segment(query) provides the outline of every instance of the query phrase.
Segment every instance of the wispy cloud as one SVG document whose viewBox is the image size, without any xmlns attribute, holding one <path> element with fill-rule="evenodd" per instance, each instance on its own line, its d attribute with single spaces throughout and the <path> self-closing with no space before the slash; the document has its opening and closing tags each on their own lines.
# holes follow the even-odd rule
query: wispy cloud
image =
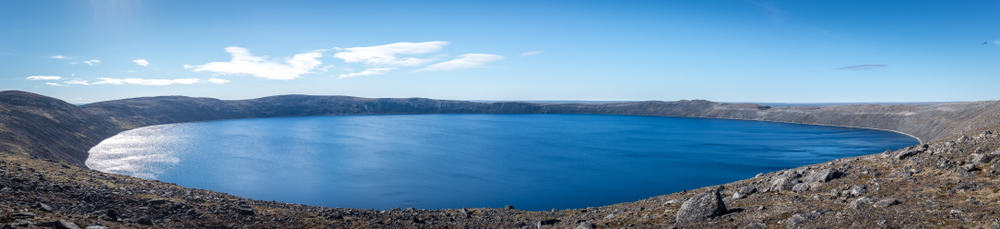
<svg viewBox="0 0 1000 229">
<path fill-rule="evenodd" d="M 425 64 L 434 60 L 431 58 L 422 58 L 410 56 L 415 55 L 427 54 L 439 52 L 444 46 L 448 45 L 448 42 L 442 41 L 431 41 L 427 42 L 400 42 L 382 45 L 345 48 L 336 48 L 344 51 L 335 53 L 334 57 L 341 59 L 349 63 L 361 63 L 374 66 L 417 66 Z"/>
<path fill-rule="evenodd" d="M 193 69 L 196 72 L 210 72 L 221 75 L 248 75 L 260 78 L 275 80 L 289 80 L 301 77 L 301 75 L 310 73 L 323 63 L 319 60 L 322 56 L 322 51 L 318 50 L 295 55 L 291 58 L 287 58 L 283 63 L 267 60 L 263 57 L 254 56 L 245 48 L 232 46 L 224 49 L 233 57 L 229 62 L 211 62 L 206 64 L 195 66 L 186 65 L 185 68 Z"/>
<path fill-rule="evenodd" d="M 531 56 L 538 55 L 543 53 L 543 51 L 537 50 L 535 51 L 530 51 L 521 53 L 520 56 Z"/>
<path fill-rule="evenodd" d="M 127 84 L 149 86 L 165 86 L 177 84 L 193 84 L 199 82 L 200 80 L 196 78 L 165 79 L 154 79 L 132 78 L 111 78 L 101 77 L 99 81 L 92 83 L 95 85 L 107 84 L 112 85 L 122 85 Z"/>
<path fill-rule="evenodd" d="M 370 68 L 364 70 L 360 72 L 348 73 L 339 75 L 339 78 L 346 78 L 360 76 L 364 76 L 377 75 L 385 73 L 389 71 L 393 70 L 393 68 Z"/>
<path fill-rule="evenodd" d="M 132 61 L 137 65 L 144 67 L 146 67 L 150 65 L 150 62 L 144 59 L 136 59 Z"/>
<path fill-rule="evenodd" d="M 218 78 L 211 78 L 206 81 L 213 84 L 219 84 L 217 85 L 225 84 L 231 82 L 230 80 Z"/>
<path fill-rule="evenodd" d="M 846 66 L 838 68 L 840 70 L 871 70 L 883 68 L 887 66 L 888 65 L 880 64 L 863 64 L 859 65 L 854 65 Z"/>
<path fill-rule="evenodd" d="M 69 80 L 62 83 L 69 85 L 89 85 L 91 84 L 87 81 L 83 80 Z"/>
<path fill-rule="evenodd" d="M 26 77 L 27 80 L 59 80 L 63 78 L 61 76 L 51 75 L 34 75 Z"/>
<path fill-rule="evenodd" d="M 62 87 L 66 87 L 68 86 L 63 84 L 52 82 L 47 82 L 44 84 L 50 86 Z"/>
<path fill-rule="evenodd" d="M 51 59 L 60 59 L 58 60 L 67 59 L 71 58 L 63 55 L 53 55 L 55 56 L 50 56 Z"/>
<path fill-rule="evenodd" d="M 98 59 L 92 59 L 88 60 L 75 62 L 71 62 L 71 64 L 86 64 L 89 66 L 93 66 L 101 63 L 102 61 Z"/>
<path fill-rule="evenodd" d="M 459 69 L 478 67 L 496 61 L 503 59 L 505 57 L 497 55 L 491 54 L 469 53 L 471 54 L 464 54 L 455 59 L 430 65 L 420 69 L 417 71 L 447 71 Z"/>
</svg>

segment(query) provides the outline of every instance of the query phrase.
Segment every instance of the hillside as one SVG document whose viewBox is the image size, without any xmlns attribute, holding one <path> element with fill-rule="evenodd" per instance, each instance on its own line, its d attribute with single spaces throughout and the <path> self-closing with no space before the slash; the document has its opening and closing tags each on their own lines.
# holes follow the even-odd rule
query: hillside
<svg viewBox="0 0 1000 229">
<path fill-rule="evenodd" d="M 116 227 L 339 227 L 455 228 L 556 226 L 561 227 L 736 227 L 757 228 L 774 227 L 807 228 L 836 225 L 860 228 L 979 227 L 999 226 L 996 217 L 1000 168 L 1000 136 L 984 131 L 1000 129 L 1000 101 L 923 105 L 851 105 L 820 107 L 773 107 L 751 104 L 727 104 L 699 100 L 668 102 L 655 101 L 596 104 L 540 104 L 513 102 L 491 103 L 422 99 L 375 99 L 339 96 L 286 95 L 247 100 L 223 100 L 172 96 L 126 99 L 75 106 L 50 97 L 19 91 L 0 91 L 0 152 L 0 223 L 30 226 L 103 225 Z M 886 129 L 918 136 L 927 145 L 779 171 L 736 182 L 604 207 L 537 212 L 508 209 L 399 210 L 383 211 L 316 207 L 246 199 L 219 193 L 90 170 L 82 166 L 87 150 L 102 140 L 126 129 L 159 124 L 225 119 L 286 116 L 412 113 L 589 113 L 742 119 Z"/>
</svg>

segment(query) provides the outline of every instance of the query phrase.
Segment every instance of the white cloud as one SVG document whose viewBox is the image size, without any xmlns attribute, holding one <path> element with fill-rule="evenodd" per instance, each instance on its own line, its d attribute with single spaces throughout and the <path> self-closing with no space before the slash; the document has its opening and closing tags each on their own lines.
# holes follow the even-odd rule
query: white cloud
<svg viewBox="0 0 1000 229">
<path fill-rule="evenodd" d="M 232 81 L 224 79 L 218 78 L 211 78 L 207 80 L 210 83 L 217 84 L 222 85 L 220 84 L 225 84 L 230 82 Z"/>
<path fill-rule="evenodd" d="M 136 59 L 132 61 L 137 65 L 144 67 L 148 67 L 146 66 L 150 65 L 150 62 L 144 59 Z"/>
<path fill-rule="evenodd" d="M 434 53 L 439 52 L 449 42 L 441 41 L 431 41 L 427 42 L 402 42 L 373 46 L 356 47 L 340 49 L 345 51 L 335 53 L 334 57 L 341 59 L 349 63 L 362 63 L 367 65 L 380 66 L 417 66 L 425 64 L 433 60 L 430 58 L 404 57 L 407 55 L 416 55 Z"/>
<path fill-rule="evenodd" d="M 62 83 L 69 85 L 89 85 L 91 84 L 87 81 L 83 80 L 69 80 Z"/>
<path fill-rule="evenodd" d="M 111 78 L 101 77 L 100 81 L 92 83 L 95 85 L 105 84 L 116 85 L 130 84 L 134 85 L 153 86 L 165 86 L 177 84 L 193 84 L 199 82 L 199 79 L 195 78 L 166 79 L 153 79 L 131 78 Z"/>
<path fill-rule="evenodd" d="M 55 56 L 50 56 L 51 59 L 69 59 L 69 57 L 62 55 L 53 55 Z"/>
<path fill-rule="evenodd" d="M 342 78 L 346 78 L 358 76 L 365 76 L 382 74 L 389 71 L 393 70 L 393 68 L 370 68 L 364 70 L 360 72 L 349 73 L 345 74 L 340 74 L 339 77 Z"/>
<path fill-rule="evenodd" d="M 90 59 L 90 60 L 75 62 L 71 62 L 71 64 L 86 64 L 89 66 L 93 66 L 101 63 L 102 61 L 98 59 Z"/>
<path fill-rule="evenodd" d="M 59 80 L 63 78 L 60 76 L 55 76 L 37 75 L 34 75 L 26 77 L 27 80 Z"/>
<path fill-rule="evenodd" d="M 998 41 L 994 41 L 993 43 L 999 45 L 1000 45 L 1000 40 L 996 40 Z"/>
<path fill-rule="evenodd" d="M 221 75 L 250 75 L 255 77 L 273 80 L 289 80 L 301 77 L 301 75 L 310 73 L 323 63 L 318 59 L 322 57 L 321 50 L 298 54 L 288 59 L 283 63 L 265 60 L 264 57 L 253 56 L 247 49 L 235 46 L 224 48 L 233 58 L 228 62 L 211 62 L 206 64 L 194 66 L 185 65 L 185 68 L 192 69 L 196 72 L 210 72 Z"/>
<path fill-rule="evenodd" d="M 531 51 L 525 52 L 520 54 L 520 56 L 531 56 L 538 55 L 543 53 L 543 51 L 537 50 L 533 51 Z"/>
<path fill-rule="evenodd" d="M 53 82 L 46 82 L 45 84 L 49 86 L 66 87 L 67 85 L 57 83 Z"/>
<path fill-rule="evenodd" d="M 490 54 L 469 53 L 471 54 L 464 54 L 455 59 L 430 65 L 416 71 L 447 71 L 459 69 L 470 68 L 481 66 L 491 62 L 497 61 L 503 59 L 502 56 Z"/>
</svg>

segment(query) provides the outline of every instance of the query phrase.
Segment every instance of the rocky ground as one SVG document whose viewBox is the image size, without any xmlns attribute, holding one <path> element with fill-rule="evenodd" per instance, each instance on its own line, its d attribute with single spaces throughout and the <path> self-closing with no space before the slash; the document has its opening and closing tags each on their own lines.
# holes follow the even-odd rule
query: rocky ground
<svg viewBox="0 0 1000 229">
<path fill-rule="evenodd" d="M 883 153 L 843 159 L 764 174 L 746 180 L 603 207 L 549 211 L 525 211 L 514 209 L 485 209 L 417 210 L 412 209 L 370 210 L 317 207 L 247 199 L 216 192 L 181 187 L 173 184 L 99 172 L 65 163 L 32 158 L 21 154 L 3 154 L 0 163 L 0 221 L 4 228 L 37 227 L 72 228 L 132 228 L 155 227 L 182 228 L 510 228 L 806 228 L 1000 228 L 1000 135 L 989 131 Z"/>
</svg>

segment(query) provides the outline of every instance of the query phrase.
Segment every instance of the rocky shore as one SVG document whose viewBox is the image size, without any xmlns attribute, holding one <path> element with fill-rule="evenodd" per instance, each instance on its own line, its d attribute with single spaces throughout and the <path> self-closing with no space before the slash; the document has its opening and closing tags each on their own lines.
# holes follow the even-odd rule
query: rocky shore
<svg viewBox="0 0 1000 229">
<path fill-rule="evenodd" d="M 409 228 L 867 228 L 1000 228 L 1000 134 L 1000 106 L 993 102 L 923 105 L 857 105 L 814 108 L 798 107 L 779 108 L 747 104 L 725 104 L 700 101 L 579 104 L 480 103 L 418 99 L 368 99 L 349 97 L 291 96 L 235 101 L 180 97 L 141 98 L 75 106 L 50 98 L 26 92 L 0 92 L 0 182 L 0 222 L 3 228 L 43 227 L 64 228 Z M 210 191 L 186 188 L 172 184 L 99 172 L 82 167 L 78 150 L 83 149 L 83 160 L 89 147 L 119 131 L 152 124 L 234 118 L 304 115 L 392 113 L 436 113 L 597 113 L 745 119 L 878 128 L 902 131 L 920 137 L 925 144 L 883 153 L 843 159 L 763 174 L 744 180 L 608 206 L 547 211 L 522 211 L 513 206 L 501 209 L 486 208 L 435 210 L 405 209 L 378 210 L 331 208 L 253 200 Z"/>
</svg>

